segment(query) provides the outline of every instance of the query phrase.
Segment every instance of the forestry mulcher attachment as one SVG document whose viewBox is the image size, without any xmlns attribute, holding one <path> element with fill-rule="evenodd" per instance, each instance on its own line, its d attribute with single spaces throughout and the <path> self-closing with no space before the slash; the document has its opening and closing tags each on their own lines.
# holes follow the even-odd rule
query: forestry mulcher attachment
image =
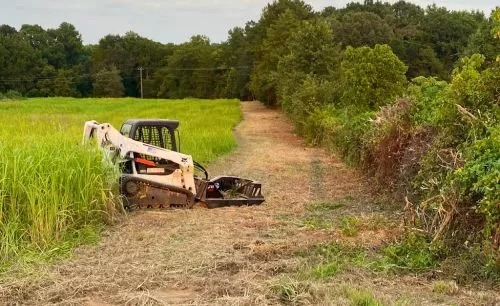
<svg viewBox="0 0 500 306">
<path fill-rule="evenodd" d="M 232 176 L 219 176 L 209 180 L 207 171 L 190 156 L 180 153 L 180 142 L 178 130 L 179 122 L 172 120 L 136 119 L 125 121 L 119 132 L 109 123 L 100 124 L 95 121 L 89 121 L 85 122 L 83 139 L 84 143 L 92 138 L 96 138 L 98 146 L 104 150 L 106 158 L 113 163 L 118 164 L 121 170 L 120 185 L 120 192 L 123 197 L 124 207 L 129 210 L 145 208 L 191 208 L 195 203 L 199 202 L 211 208 L 235 205 L 257 205 L 265 201 L 261 193 L 261 184 L 251 180 Z"/>
</svg>

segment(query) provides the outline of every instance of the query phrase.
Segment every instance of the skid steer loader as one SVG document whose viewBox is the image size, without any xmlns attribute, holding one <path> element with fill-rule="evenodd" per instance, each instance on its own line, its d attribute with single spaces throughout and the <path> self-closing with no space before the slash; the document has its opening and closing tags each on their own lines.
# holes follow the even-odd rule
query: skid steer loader
<svg viewBox="0 0 500 306">
<path fill-rule="evenodd" d="M 209 208 L 237 205 L 258 205 L 265 201 L 261 191 L 261 184 L 252 180 L 233 176 L 220 176 L 210 179 L 205 168 L 193 160 L 191 156 L 180 153 L 180 139 L 178 131 L 179 122 L 174 120 L 150 119 L 131 119 L 125 121 L 119 132 L 109 123 L 101 124 L 95 121 L 87 121 L 84 126 L 83 143 L 88 142 L 90 138 L 95 138 L 99 147 L 104 150 L 106 160 L 118 165 L 121 171 L 120 184 L 120 192 L 123 197 L 124 207 L 128 210 L 147 208 L 191 208 L 194 204 L 199 203 Z"/>
</svg>

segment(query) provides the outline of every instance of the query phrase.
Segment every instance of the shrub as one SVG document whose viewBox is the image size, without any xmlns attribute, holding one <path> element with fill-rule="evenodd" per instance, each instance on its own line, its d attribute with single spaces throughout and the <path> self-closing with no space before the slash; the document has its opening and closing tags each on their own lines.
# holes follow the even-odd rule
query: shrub
<svg viewBox="0 0 500 306">
<path fill-rule="evenodd" d="M 341 99 L 342 105 L 347 106 L 357 106 L 366 110 L 372 110 L 376 108 L 390 103 L 404 92 L 404 87 L 407 83 L 405 75 L 407 68 L 392 51 L 388 45 L 376 45 L 373 49 L 368 47 L 353 48 L 348 46 L 344 53 L 344 58 L 341 64 L 341 81 L 343 85 L 343 91 Z"/>
<path fill-rule="evenodd" d="M 464 147 L 465 162 L 464 166 L 456 170 L 453 174 L 452 184 L 456 187 L 463 202 L 478 203 L 477 212 L 481 213 L 484 217 L 485 222 L 483 230 L 484 238 L 495 247 L 500 246 L 500 144 L 500 125 L 498 124 L 489 129 L 490 135 L 480 140 L 465 148 Z"/>
<path fill-rule="evenodd" d="M 383 250 L 384 257 L 387 262 L 397 269 L 402 269 L 412 271 L 416 271 L 423 270 L 435 267 L 438 263 L 439 256 L 439 248 L 435 245 L 430 243 L 427 238 L 411 234 L 406 237 L 406 238 L 399 242 L 386 246 Z"/>
<path fill-rule="evenodd" d="M 411 122 L 415 125 L 437 125 L 441 120 L 443 105 L 446 103 L 443 95 L 448 85 L 445 81 L 440 81 L 433 77 L 417 77 L 412 80 L 407 89 L 407 95 L 412 103 L 412 109 L 410 110 Z"/>
<path fill-rule="evenodd" d="M 323 108 L 328 105 L 331 99 L 332 91 L 332 87 L 330 82 L 320 80 L 311 75 L 307 75 L 298 87 L 294 88 L 294 92 L 291 94 L 282 93 L 284 96 L 282 103 L 284 109 L 294 120 L 300 131 L 304 127 L 304 121 L 308 120 L 307 118 L 319 109 Z"/>
<path fill-rule="evenodd" d="M 341 127 L 339 123 L 333 115 L 333 107 L 329 106 L 331 107 L 317 108 L 308 116 L 303 120 L 302 127 L 302 133 L 311 144 L 316 145 L 324 145 L 328 147 L 331 146 L 331 136 L 335 134 Z"/>
<path fill-rule="evenodd" d="M 345 108 L 336 111 L 336 117 L 340 124 L 341 128 L 337 129 L 335 133 L 330 136 L 331 137 L 336 149 L 347 163 L 352 165 L 365 166 L 367 162 L 368 151 L 370 149 L 366 147 L 365 136 L 369 132 L 372 127 L 371 122 L 373 119 L 375 112 L 370 111 L 364 112 L 356 108 Z"/>
<path fill-rule="evenodd" d="M 13 90 L 9 90 L 5 93 L 0 93 L 0 100 L 19 100 L 23 99 L 23 96 L 17 91 Z"/>
</svg>

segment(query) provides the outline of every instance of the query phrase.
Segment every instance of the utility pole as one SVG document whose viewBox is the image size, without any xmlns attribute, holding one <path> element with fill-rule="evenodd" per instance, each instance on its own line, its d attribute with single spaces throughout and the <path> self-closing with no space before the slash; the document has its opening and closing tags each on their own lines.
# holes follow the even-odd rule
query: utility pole
<svg viewBox="0 0 500 306">
<path fill-rule="evenodd" d="M 137 69 L 140 73 L 140 83 L 141 95 L 141 99 L 143 99 L 143 73 L 142 73 L 144 69 L 143 68 L 142 66 Z"/>
</svg>

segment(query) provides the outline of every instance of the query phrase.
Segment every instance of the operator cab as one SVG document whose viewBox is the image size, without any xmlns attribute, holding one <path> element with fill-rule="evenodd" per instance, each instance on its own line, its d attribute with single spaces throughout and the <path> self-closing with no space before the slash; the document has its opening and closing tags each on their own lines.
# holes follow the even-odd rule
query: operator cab
<svg viewBox="0 0 500 306">
<path fill-rule="evenodd" d="M 180 122 L 175 120 L 155 119 L 128 119 L 123 124 L 120 130 L 120 133 L 125 136 L 140 142 L 167 149 L 173 151 L 179 152 L 180 149 L 176 138 L 176 132 Z"/>
<path fill-rule="evenodd" d="M 174 120 L 156 119 L 127 119 L 120 128 L 120 133 L 127 137 L 140 142 L 165 149 L 178 152 L 179 148 L 176 136 L 179 136 L 178 131 L 179 121 Z M 167 160 L 161 160 L 153 156 L 134 153 L 134 160 L 129 160 L 122 165 L 122 171 L 125 173 L 131 173 L 161 175 L 170 174 L 180 167 L 178 165 Z"/>
<path fill-rule="evenodd" d="M 180 122 L 176 120 L 160 119 L 127 119 L 120 128 L 120 133 L 127 137 L 143 143 L 166 149 L 173 151 L 180 152 L 180 140 L 178 128 Z M 141 154 L 136 154 L 135 158 L 139 158 L 142 162 L 146 161 L 145 163 L 138 163 L 131 161 L 126 162 L 122 168 L 124 173 L 134 173 L 134 168 L 136 173 L 143 174 L 148 174 L 148 168 L 153 167 L 158 169 L 158 167 L 166 169 L 160 173 L 152 173 L 155 174 L 170 174 L 180 167 L 176 164 L 166 160 L 160 160 L 152 156 Z M 195 171 L 195 176 L 205 177 L 208 180 L 208 174 L 205 168 L 197 162 L 193 160 Z M 147 161 L 152 161 L 156 164 L 152 166 Z"/>
</svg>

